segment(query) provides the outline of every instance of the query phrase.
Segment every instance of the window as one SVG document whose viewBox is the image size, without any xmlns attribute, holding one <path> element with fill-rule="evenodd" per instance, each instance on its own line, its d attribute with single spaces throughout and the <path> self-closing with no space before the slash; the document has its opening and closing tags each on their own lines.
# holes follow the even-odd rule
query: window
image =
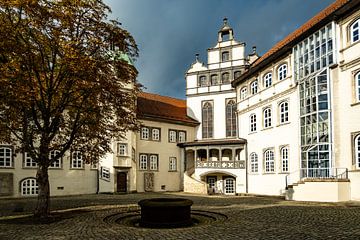
<svg viewBox="0 0 360 240">
<path fill-rule="evenodd" d="M 278 80 L 282 80 L 286 78 L 287 76 L 287 66 L 288 65 L 285 64 L 281 65 L 278 69 Z"/>
<path fill-rule="evenodd" d="M 273 172 L 275 171 L 274 160 L 274 152 L 271 150 L 267 150 L 264 155 L 265 159 L 265 172 Z"/>
<path fill-rule="evenodd" d="M 0 167 L 11 167 L 13 166 L 12 155 L 12 148 L 3 146 L 1 147 L 0 148 Z"/>
<path fill-rule="evenodd" d="M 79 168 L 84 168 L 83 164 L 82 153 L 79 151 L 74 151 L 73 153 L 72 151 L 71 164 L 71 168 L 76 168 L 81 169 Z"/>
<path fill-rule="evenodd" d="M 152 128 L 152 140 L 155 141 L 160 141 L 160 129 L 156 128 Z"/>
<path fill-rule="evenodd" d="M 205 102 L 203 103 L 202 114 L 202 137 L 205 138 L 212 138 L 213 136 L 213 107 L 211 102 Z"/>
<path fill-rule="evenodd" d="M 281 161 L 282 169 L 281 167 L 282 172 L 288 172 L 289 170 L 289 151 L 288 147 L 283 147 L 280 152 L 281 154 Z"/>
<path fill-rule="evenodd" d="M 200 76 L 199 79 L 199 85 L 200 87 L 204 87 L 208 86 L 208 82 L 207 81 L 206 76 Z"/>
<path fill-rule="evenodd" d="M 150 170 L 156 170 L 154 171 L 158 170 L 158 156 L 156 155 L 150 155 L 150 165 L 149 163 L 150 167 Z"/>
<path fill-rule="evenodd" d="M 231 60 L 230 59 L 229 52 L 227 51 L 223 52 L 222 53 L 222 62 L 227 61 Z"/>
<path fill-rule="evenodd" d="M 288 102 L 283 102 L 279 104 L 280 112 L 280 124 L 285 123 L 289 121 L 289 109 Z"/>
<path fill-rule="evenodd" d="M 136 162 L 136 152 L 135 148 L 132 148 L 131 156 L 132 160 L 132 161 Z"/>
<path fill-rule="evenodd" d="M 186 142 L 186 132 L 184 131 L 179 131 L 178 134 L 178 142 L 182 143 L 185 142 Z"/>
<path fill-rule="evenodd" d="M 35 178 L 28 178 L 23 180 L 22 180 L 20 184 L 21 186 L 21 195 L 26 196 L 33 196 L 38 194 L 38 186 L 37 182 Z"/>
<path fill-rule="evenodd" d="M 214 74 L 215 75 L 211 75 L 211 84 L 212 86 L 217 85 L 218 85 L 218 75 Z"/>
<path fill-rule="evenodd" d="M 356 89 L 356 97 L 357 101 L 360 101 L 360 71 L 355 77 L 356 85 L 355 83 Z"/>
<path fill-rule="evenodd" d="M 145 154 L 140 154 L 139 159 L 139 169 L 142 170 L 147 170 L 147 155 Z"/>
<path fill-rule="evenodd" d="M 24 154 L 24 167 L 27 168 L 36 168 L 38 166 L 37 162 L 34 161 L 26 151 Z"/>
<path fill-rule="evenodd" d="M 226 105 L 226 136 L 229 137 L 235 137 L 236 135 L 236 130 L 237 126 L 236 121 L 236 105 L 235 100 L 232 99 L 228 101 Z"/>
<path fill-rule="evenodd" d="M 54 150 L 50 151 L 50 157 L 49 157 L 52 162 L 49 167 L 52 168 L 59 168 L 63 167 L 61 166 L 62 160 L 60 156 L 58 159 L 57 159 L 53 161 L 52 158 L 53 160 L 56 156 L 56 155 L 60 154 L 60 151 L 58 150 Z"/>
<path fill-rule="evenodd" d="M 272 123 L 271 118 L 271 110 L 270 108 L 266 108 L 263 112 L 263 116 L 264 122 L 263 121 L 264 127 L 265 128 L 271 127 L 272 124 L 271 121 Z"/>
<path fill-rule="evenodd" d="M 251 94 L 253 95 L 257 93 L 258 91 L 258 81 L 256 80 L 252 82 L 250 86 L 251 90 Z"/>
<path fill-rule="evenodd" d="M 355 139 L 355 154 L 356 164 L 356 168 L 360 168 L 360 135 L 358 135 Z"/>
<path fill-rule="evenodd" d="M 110 169 L 106 167 L 101 167 L 100 174 L 100 178 L 106 181 L 110 181 Z"/>
<path fill-rule="evenodd" d="M 352 24 L 350 28 L 351 34 L 350 33 L 351 37 L 351 43 L 357 42 L 359 39 L 359 31 L 360 19 L 357 20 Z"/>
<path fill-rule="evenodd" d="M 234 74 L 234 79 L 239 78 L 241 74 L 241 71 L 235 71 Z"/>
<path fill-rule="evenodd" d="M 141 139 L 146 140 L 150 139 L 149 138 L 149 128 L 145 127 L 142 127 L 141 130 Z"/>
<path fill-rule="evenodd" d="M 267 73 L 264 77 L 264 87 L 266 88 L 271 86 L 272 84 L 272 73 Z"/>
<path fill-rule="evenodd" d="M 169 142 L 176 142 L 177 136 L 177 132 L 174 130 L 169 130 Z"/>
<path fill-rule="evenodd" d="M 177 171 L 177 163 L 176 159 L 177 161 L 176 157 L 170 157 L 169 160 L 169 171 Z"/>
<path fill-rule="evenodd" d="M 250 156 L 250 171 L 253 173 L 257 173 L 258 171 L 258 157 L 256 153 L 251 153 Z"/>
<path fill-rule="evenodd" d="M 127 144 L 122 143 L 118 143 L 117 146 L 117 152 L 118 156 L 127 156 Z"/>
<path fill-rule="evenodd" d="M 230 76 L 228 72 L 226 72 L 222 74 L 222 82 L 223 84 L 227 84 L 230 83 Z"/>
<path fill-rule="evenodd" d="M 250 117 L 250 132 L 256 132 L 257 128 L 256 119 L 256 114 L 251 114 Z"/>
<path fill-rule="evenodd" d="M 245 87 L 243 87 L 240 92 L 240 99 L 243 100 L 246 98 L 247 94 L 247 88 Z"/>
</svg>

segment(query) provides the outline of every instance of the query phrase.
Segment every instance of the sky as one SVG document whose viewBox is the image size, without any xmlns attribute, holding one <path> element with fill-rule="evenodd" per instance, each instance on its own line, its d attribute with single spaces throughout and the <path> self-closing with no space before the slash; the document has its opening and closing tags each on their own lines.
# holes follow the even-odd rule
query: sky
<svg viewBox="0 0 360 240">
<path fill-rule="evenodd" d="M 217 41 L 217 34 L 223 23 L 223 18 L 227 16 L 229 25 L 233 28 L 236 40 L 246 43 L 246 53 L 252 52 L 252 46 L 256 46 L 258 54 L 262 55 L 276 43 L 295 30 L 320 11 L 331 4 L 334 0 L 103 0 L 113 10 L 109 17 L 120 21 L 123 28 L 129 31 L 135 39 L 139 49 L 139 57 L 134 63 L 139 73 L 138 80 L 145 87 L 144 91 L 178 98 L 185 99 L 185 74 L 195 59 L 195 54 L 200 53 L 200 61 L 207 63 L 207 49 L 214 46 Z"/>
</svg>

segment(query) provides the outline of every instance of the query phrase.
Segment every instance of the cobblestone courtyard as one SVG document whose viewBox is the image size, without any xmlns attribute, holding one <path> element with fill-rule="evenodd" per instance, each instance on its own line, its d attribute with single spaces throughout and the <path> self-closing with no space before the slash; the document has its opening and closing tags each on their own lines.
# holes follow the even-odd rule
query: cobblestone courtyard
<svg viewBox="0 0 360 240">
<path fill-rule="evenodd" d="M 147 194 L 111 195 L 88 195 L 68 197 L 56 197 L 52 199 L 52 209 L 63 216 L 60 221 L 48 224 L 32 224 L 20 220 L 19 216 L 29 214 L 37 199 L 0 200 L 0 239 L 158 239 L 290 239 L 360 239 L 360 203 L 352 202 L 335 204 L 290 202 L 279 198 L 238 196 L 204 196 L 179 193 L 172 193 L 156 194 L 151 193 Z M 227 216 L 225 218 L 217 219 L 211 222 L 188 228 L 166 229 L 147 229 L 130 226 L 122 225 L 114 221 L 103 221 L 110 216 L 115 216 L 138 210 L 137 203 L 140 199 L 154 197 L 185 197 L 194 200 L 193 211 L 211 212 Z"/>
</svg>

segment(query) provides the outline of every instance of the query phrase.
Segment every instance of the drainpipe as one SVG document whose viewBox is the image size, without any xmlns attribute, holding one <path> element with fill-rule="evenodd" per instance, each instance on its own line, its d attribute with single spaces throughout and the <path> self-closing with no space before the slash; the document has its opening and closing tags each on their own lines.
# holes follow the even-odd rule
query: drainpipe
<svg viewBox="0 0 360 240">
<path fill-rule="evenodd" d="M 97 194 L 99 194 L 99 170 L 97 167 L 97 178 L 96 176 L 97 180 L 96 193 Z"/>
<path fill-rule="evenodd" d="M 247 142 L 246 140 L 245 150 L 245 154 L 246 154 L 245 158 L 245 162 L 246 178 L 246 193 L 248 193 L 248 149 Z"/>
</svg>

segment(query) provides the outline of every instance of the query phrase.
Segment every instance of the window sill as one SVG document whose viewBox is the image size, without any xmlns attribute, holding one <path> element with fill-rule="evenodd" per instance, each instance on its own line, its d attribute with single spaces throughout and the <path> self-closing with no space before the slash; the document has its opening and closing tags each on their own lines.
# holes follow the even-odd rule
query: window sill
<svg viewBox="0 0 360 240">
<path fill-rule="evenodd" d="M 14 167 L 10 166 L 12 167 L 7 167 L 1 166 L 0 169 L 15 169 L 15 167 Z"/>
<path fill-rule="evenodd" d="M 354 106 L 360 105 L 360 101 L 358 102 L 353 103 L 349 106 L 353 107 Z"/>
<path fill-rule="evenodd" d="M 275 126 L 278 127 L 290 124 L 292 122 L 286 121 L 288 122 L 280 123 L 277 125 Z"/>
<path fill-rule="evenodd" d="M 252 172 L 254 173 L 251 172 L 247 174 L 251 175 L 255 175 L 253 176 L 261 175 L 257 172 Z"/>
<path fill-rule="evenodd" d="M 262 131 L 268 130 L 271 129 L 275 128 L 271 126 L 271 127 L 264 128 L 259 131 Z"/>
<path fill-rule="evenodd" d="M 47 169 L 52 170 L 63 170 L 63 168 L 61 167 L 50 167 Z"/>
<path fill-rule="evenodd" d="M 70 170 L 85 170 L 85 168 L 70 168 Z"/>
<path fill-rule="evenodd" d="M 275 172 L 264 172 L 261 174 L 266 175 L 272 175 L 277 173 Z"/>
<path fill-rule="evenodd" d="M 30 169 L 31 170 L 39 168 L 37 167 L 23 167 L 23 169 Z"/>
<path fill-rule="evenodd" d="M 341 53 L 346 50 L 350 48 L 359 43 L 360 43 L 360 40 L 357 41 L 352 43 L 349 41 L 348 42 L 349 45 L 344 48 L 339 50 L 340 54 Z"/>
<path fill-rule="evenodd" d="M 289 172 L 280 172 L 277 174 L 283 174 L 281 175 L 289 174 Z"/>
<path fill-rule="evenodd" d="M 252 135 L 258 133 L 255 131 L 253 132 L 249 132 L 248 135 Z"/>
<path fill-rule="evenodd" d="M 170 170 L 167 172 L 179 172 L 176 170 Z"/>
</svg>

